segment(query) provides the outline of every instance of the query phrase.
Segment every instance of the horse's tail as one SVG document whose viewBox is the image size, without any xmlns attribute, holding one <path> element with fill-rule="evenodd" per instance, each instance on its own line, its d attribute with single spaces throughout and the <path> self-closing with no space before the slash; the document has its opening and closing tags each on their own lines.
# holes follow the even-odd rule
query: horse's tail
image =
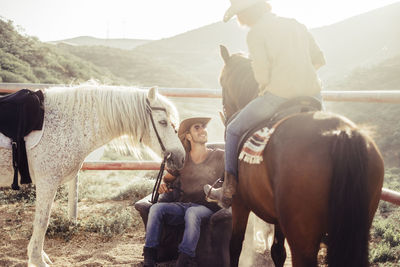
<svg viewBox="0 0 400 267">
<path fill-rule="evenodd" d="M 341 267 L 346 266 L 357 266 L 359 267 L 368 266 L 368 250 L 369 228 L 368 213 L 369 199 L 367 191 L 367 180 L 366 176 L 367 172 L 368 154 L 365 137 L 359 131 L 355 130 L 343 131 L 336 135 L 332 145 L 333 172 L 330 190 L 329 205 L 328 251 L 327 261 L 329 266 Z"/>
</svg>

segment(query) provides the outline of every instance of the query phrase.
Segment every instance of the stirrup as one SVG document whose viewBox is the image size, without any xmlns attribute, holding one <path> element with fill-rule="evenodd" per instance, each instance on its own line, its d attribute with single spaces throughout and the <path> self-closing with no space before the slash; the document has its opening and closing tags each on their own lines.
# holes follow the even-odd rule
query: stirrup
<svg viewBox="0 0 400 267">
<path fill-rule="evenodd" d="M 206 195 L 205 198 L 207 202 L 213 202 L 218 203 L 219 201 L 219 199 L 217 198 L 211 198 L 212 190 L 222 190 L 222 187 L 218 188 L 215 188 L 215 185 L 218 183 L 222 183 L 224 179 L 220 178 L 214 182 L 211 186 L 207 184 L 203 187 L 203 189 Z"/>
</svg>

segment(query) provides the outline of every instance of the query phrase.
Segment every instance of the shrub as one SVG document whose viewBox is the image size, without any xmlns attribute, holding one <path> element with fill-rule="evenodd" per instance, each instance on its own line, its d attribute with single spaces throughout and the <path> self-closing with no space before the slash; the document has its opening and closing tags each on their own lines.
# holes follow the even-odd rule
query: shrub
<svg viewBox="0 0 400 267">
<path fill-rule="evenodd" d="M 3 82 L 16 83 L 20 82 L 21 83 L 25 83 L 30 82 L 22 76 L 19 75 L 5 70 L 2 70 L 0 73 L 0 77 L 1 77 Z"/>
<path fill-rule="evenodd" d="M 92 215 L 81 222 L 81 227 L 83 231 L 90 232 L 98 233 L 107 238 L 110 238 L 115 235 L 123 233 L 126 229 L 130 227 L 134 224 L 137 225 L 138 223 L 138 219 L 135 220 L 133 214 L 129 209 L 120 207 L 118 208 L 110 208 L 106 210 L 104 215 L 100 216 L 97 214 Z"/>
<path fill-rule="evenodd" d="M 140 179 L 134 183 L 131 184 L 121 190 L 120 193 L 112 197 L 112 200 L 124 200 L 131 199 L 133 203 L 143 198 L 152 192 L 152 191 L 154 184 L 154 180 L 151 180 L 143 178 L 145 179 Z"/>
<path fill-rule="evenodd" d="M 26 204 L 33 204 L 36 198 L 36 193 L 35 186 L 31 184 L 27 184 L 29 185 L 22 185 L 20 190 L 14 190 L 9 187 L 10 188 L 2 188 L 0 191 L 0 204 L 12 204 L 20 202 L 22 202 Z"/>
<path fill-rule="evenodd" d="M 77 233 L 78 233 L 80 226 L 80 222 L 74 223 L 68 218 L 66 208 L 62 208 L 64 209 L 55 209 L 52 213 L 50 220 L 49 225 L 47 229 L 46 236 L 53 238 L 59 237 L 67 241 L 68 241 Z"/>
<path fill-rule="evenodd" d="M 379 246 L 371 250 L 370 255 L 370 261 L 374 263 L 375 263 L 382 262 L 380 263 L 386 262 L 390 262 L 395 260 L 397 258 L 393 255 L 392 250 L 392 249 L 389 244 L 385 242 L 385 243 L 380 244 Z"/>
</svg>

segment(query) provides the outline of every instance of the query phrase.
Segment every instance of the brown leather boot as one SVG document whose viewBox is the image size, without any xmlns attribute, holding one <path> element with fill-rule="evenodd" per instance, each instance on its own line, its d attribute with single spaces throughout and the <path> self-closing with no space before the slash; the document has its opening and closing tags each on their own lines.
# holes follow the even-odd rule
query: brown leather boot
<svg viewBox="0 0 400 267">
<path fill-rule="evenodd" d="M 232 202 L 232 198 L 233 196 L 236 192 L 237 182 L 237 178 L 233 174 L 226 172 L 225 171 L 224 182 L 222 188 L 222 195 L 220 203 L 224 208 L 228 208 L 231 206 Z"/>
<path fill-rule="evenodd" d="M 209 184 L 205 185 L 203 189 L 206 195 L 206 197 L 207 201 L 212 202 L 218 202 L 219 206 L 223 207 L 224 208 L 229 208 L 231 205 L 233 196 L 236 192 L 237 180 L 235 176 L 229 173 L 225 172 L 225 175 L 223 185 L 221 188 L 214 189 Z"/>
</svg>

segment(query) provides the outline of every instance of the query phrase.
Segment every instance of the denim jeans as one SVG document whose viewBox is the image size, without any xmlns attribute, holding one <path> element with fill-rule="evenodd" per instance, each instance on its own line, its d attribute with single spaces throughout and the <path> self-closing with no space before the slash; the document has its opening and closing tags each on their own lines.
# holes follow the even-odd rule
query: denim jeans
<svg viewBox="0 0 400 267">
<path fill-rule="evenodd" d="M 170 225 L 177 225 L 184 224 L 185 228 L 182 240 L 178 247 L 179 252 L 182 252 L 192 257 L 195 257 L 195 253 L 200 234 L 200 229 L 202 218 L 208 218 L 214 213 L 209 209 L 202 205 L 191 203 L 172 202 L 170 203 L 157 203 L 151 206 L 146 229 L 146 234 L 145 247 L 155 248 L 159 245 L 161 232 L 161 228 L 164 222 Z"/>
<path fill-rule="evenodd" d="M 228 125 L 226 131 L 225 158 L 225 171 L 237 177 L 238 159 L 238 149 L 240 138 L 247 130 L 256 126 L 268 117 L 272 116 L 274 111 L 283 103 L 289 99 L 280 97 L 268 92 L 265 93 L 265 94 L 254 99 L 247 104 L 243 109 Z M 314 96 L 321 101 L 321 94 Z"/>
</svg>

